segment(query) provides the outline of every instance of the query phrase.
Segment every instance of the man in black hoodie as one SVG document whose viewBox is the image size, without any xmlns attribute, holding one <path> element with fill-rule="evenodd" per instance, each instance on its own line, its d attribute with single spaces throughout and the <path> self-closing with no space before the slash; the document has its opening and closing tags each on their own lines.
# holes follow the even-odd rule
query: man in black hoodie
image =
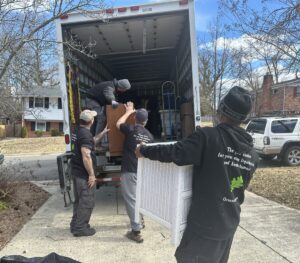
<svg viewBox="0 0 300 263">
<path fill-rule="evenodd" d="M 86 92 L 87 99 L 86 100 L 86 107 L 91 109 L 97 112 L 97 117 L 96 121 L 97 121 L 91 129 L 93 135 L 97 134 L 105 128 L 106 124 L 106 118 L 105 105 L 112 105 L 113 109 L 118 107 L 118 103 L 115 96 L 116 92 L 124 92 L 130 89 L 131 85 L 128 79 L 122 79 L 120 80 L 114 79 L 111 81 L 104 81 L 97 84 Z"/>
<path fill-rule="evenodd" d="M 174 144 L 153 146 L 139 145 L 136 150 L 137 157 L 143 157 L 164 162 L 173 162 L 178 165 L 194 165 L 192 186 L 193 192 L 192 201 L 187 220 L 187 225 L 180 244 L 176 251 L 175 255 L 177 262 L 186 263 L 226 263 L 228 259 L 233 237 L 240 221 L 240 206 L 244 200 L 244 192 L 247 187 L 258 164 L 258 157 L 253 148 L 252 137 L 238 126 L 245 120 L 251 109 L 251 98 L 249 93 L 242 88 L 236 86 L 231 89 L 220 102 L 218 109 L 219 124 L 215 127 L 198 128 L 192 135 Z"/>
</svg>

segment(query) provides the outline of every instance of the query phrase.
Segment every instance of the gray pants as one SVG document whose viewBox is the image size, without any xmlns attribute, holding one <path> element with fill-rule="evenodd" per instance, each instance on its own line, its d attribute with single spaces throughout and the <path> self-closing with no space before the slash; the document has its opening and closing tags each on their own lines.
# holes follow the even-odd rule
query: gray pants
<svg viewBox="0 0 300 263">
<path fill-rule="evenodd" d="M 133 231 L 139 231 L 142 229 L 142 225 L 138 222 L 135 222 L 135 210 L 136 196 L 136 192 L 137 174 L 135 173 L 123 172 L 121 175 L 121 189 L 123 198 L 124 198 L 126 210 L 130 220 L 131 227 Z"/>
<path fill-rule="evenodd" d="M 80 231 L 88 228 L 88 224 L 95 204 L 95 191 L 96 187 L 89 188 L 87 183 L 87 179 L 80 178 L 75 176 L 73 176 L 73 184 L 74 196 L 75 200 L 73 206 L 73 216 L 70 225 L 71 230 L 74 231 Z"/>
<path fill-rule="evenodd" d="M 93 135 L 96 135 L 102 131 L 105 128 L 106 124 L 106 117 L 105 106 L 101 106 L 98 102 L 92 99 L 88 98 L 86 98 L 86 107 L 87 107 L 97 112 L 96 121 L 97 119 L 95 130 L 95 134 Z"/>
</svg>

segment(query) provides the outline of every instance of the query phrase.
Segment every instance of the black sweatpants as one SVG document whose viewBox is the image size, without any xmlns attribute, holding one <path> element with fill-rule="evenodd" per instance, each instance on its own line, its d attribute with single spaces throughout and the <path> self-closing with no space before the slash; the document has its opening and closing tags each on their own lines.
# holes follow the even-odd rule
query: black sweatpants
<svg viewBox="0 0 300 263">
<path fill-rule="evenodd" d="M 226 240 L 215 240 L 204 238 L 194 233 L 191 229 L 187 228 L 184 233 L 180 244 L 177 249 L 175 253 L 176 258 L 178 263 L 227 263 L 233 238 L 233 236 Z"/>
<path fill-rule="evenodd" d="M 84 179 L 79 177 L 73 176 L 73 182 L 74 196 L 75 200 L 73 206 L 73 216 L 70 224 L 71 230 L 76 231 L 80 231 L 84 229 L 88 228 L 88 224 L 95 204 L 95 191 L 96 187 L 95 186 L 91 188 L 88 187 L 87 179 Z"/>
</svg>

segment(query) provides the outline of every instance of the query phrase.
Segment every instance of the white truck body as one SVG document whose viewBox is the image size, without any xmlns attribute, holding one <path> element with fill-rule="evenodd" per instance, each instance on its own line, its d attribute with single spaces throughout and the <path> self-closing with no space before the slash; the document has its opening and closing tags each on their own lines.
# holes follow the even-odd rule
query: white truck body
<svg viewBox="0 0 300 263">
<path fill-rule="evenodd" d="M 87 89 L 100 81 L 127 78 L 132 84 L 131 90 L 136 97 L 155 96 L 162 101 L 162 83 L 166 81 L 173 81 L 175 88 L 175 96 L 180 98 L 184 101 L 192 101 L 194 108 L 194 117 L 195 126 L 200 125 L 200 100 L 195 22 L 194 0 L 175 0 L 177 1 L 161 2 L 128 7 L 121 7 L 85 13 L 71 13 L 56 21 L 56 31 L 58 44 L 59 62 L 59 76 L 62 93 L 64 120 L 64 132 L 66 139 L 71 137 L 66 64 L 72 59 L 72 63 L 79 68 L 80 90 Z M 81 41 L 84 45 L 95 44 L 93 50 L 94 60 L 75 51 L 69 52 L 68 48 L 62 43 L 67 41 L 70 35 Z M 65 150 L 70 151 L 72 147 L 68 143 Z M 81 98 L 81 106 L 84 105 L 84 94 Z M 72 53 L 76 59 L 69 57 Z"/>
<path fill-rule="evenodd" d="M 198 55 L 196 40 L 194 0 L 174 0 L 173 1 L 152 3 L 137 6 L 114 8 L 86 13 L 73 13 L 56 20 L 59 59 L 59 72 L 64 114 L 64 131 L 66 142 L 70 142 L 74 125 L 71 121 L 71 113 L 68 88 L 70 80 L 67 75 L 67 64 L 71 62 L 78 68 L 78 83 L 80 91 L 90 88 L 100 81 L 126 78 L 131 82 L 132 86 L 127 99 L 133 101 L 156 101 L 159 108 L 149 110 L 161 114 L 161 122 L 165 122 L 164 133 L 171 133 L 172 128 L 169 124 L 178 120 L 179 110 L 181 115 L 179 125 L 183 126 L 182 118 L 188 115 L 189 121 L 184 127 L 191 129 L 200 125 L 200 99 L 198 69 Z M 189 209 L 191 197 L 191 167 L 178 167 L 174 164 L 166 164 L 153 162 L 145 160 L 142 165 L 140 160 L 138 170 L 137 203 L 137 213 L 141 211 L 171 229 L 171 241 L 175 246 L 179 243 L 186 224 L 186 217 Z M 71 188 L 68 161 L 71 155 L 71 143 L 66 143 L 67 154 L 58 157 L 58 164 L 61 188 L 66 201 L 66 193 L 69 193 Z M 71 39 L 76 39 L 85 46 L 93 46 L 91 58 L 73 50 L 71 53 L 65 43 Z M 83 91 L 79 100 L 82 107 L 86 104 Z M 146 194 L 152 189 L 156 189 L 155 198 Z M 163 141 L 166 137 L 157 136 L 155 141 Z M 165 97 L 167 93 L 167 98 L 169 108 L 165 109 Z M 180 99 L 182 107 L 178 107 L 175 97 Z M 153 133 L 151 129 L 160 124 L 153 122 L 149 129 Z M 156 175 L 166 175 L 151 177 L 153 169 L 157 171 Z M 180 139 L 185 136 L 183 131 L 176 139 Z M 150 179 L 142 183 L 142 177 Z M 155 188 L 160 184 L 163 188 Z M 170 99 L 174 105 L 170 106 Z M 144 188 L 146 183 L 148 192 Z M 166 201 L 160 203 L 161 198 Z M 164 212 L 171 210 L 168 214 Z"/>
</svg>

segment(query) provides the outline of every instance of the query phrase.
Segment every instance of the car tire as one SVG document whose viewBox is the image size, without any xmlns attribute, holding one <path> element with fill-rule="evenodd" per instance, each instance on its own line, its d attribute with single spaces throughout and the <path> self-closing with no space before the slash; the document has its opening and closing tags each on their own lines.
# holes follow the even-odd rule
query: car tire
<svg viewBox="0 0 300 263">
<path fill-rule="evenodd" d="M 266 161 L 268 161 L 272 160 L 275 156 L 276 155 L 260 155 L 260 158 Z"/>
<path fill-rule="evenodd" d="M 288 148 L 286 148 L 288 149 L 284 152 L 283 159 L 284 164 L 290 166 L 299 166 L 300 164 L 300 146 L 292 146 Z"/>
</svg>

